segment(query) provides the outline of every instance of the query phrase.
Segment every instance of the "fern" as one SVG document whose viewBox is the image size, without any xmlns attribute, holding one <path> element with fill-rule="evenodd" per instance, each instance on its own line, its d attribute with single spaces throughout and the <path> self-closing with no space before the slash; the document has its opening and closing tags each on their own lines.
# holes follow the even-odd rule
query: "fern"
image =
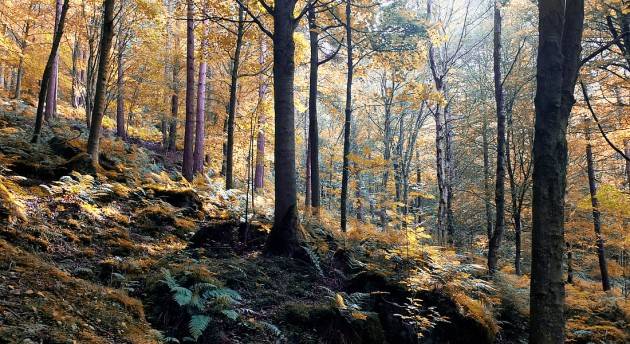
<svg viewBox="0 0 630 344">
<path fill-rule="evenodd" d="M 189 332 L 192 338 L 196 341 L 206 329 L 210 322 L 210 317 L 205 315 L 193 315 L 188 325 Z"/>
<path fill-rule="evenodd" d="M 193 295 L 192 291 L 183 287 L 177 286 L 178 287 L 171 288 L 171 292 L 173 292 L 173 298 L 180 306 L 184 306 L 189 305 L 193 297 Z"/>
<path fill-rule="evenodd" d="M 162 269 L 164 278 L 160 281 L 168 286 L 174 301 L 188 313 L 191 317 L 188 326 L 190 337 L 183 338 L 184 341 L 191 341 L 196 342 L 210 324 L 211 318 L 206 312 L 214 312 L 223 316 L 233 321 L 239 318 L 239 314 L 232 307 L 242 299 L 239 293 L 234 290 L 227 288 L 220 288 L 213 284 L 204 282 L 194 284 L 190 288 L 182 287 L 167 269 Z"/>
</svg>

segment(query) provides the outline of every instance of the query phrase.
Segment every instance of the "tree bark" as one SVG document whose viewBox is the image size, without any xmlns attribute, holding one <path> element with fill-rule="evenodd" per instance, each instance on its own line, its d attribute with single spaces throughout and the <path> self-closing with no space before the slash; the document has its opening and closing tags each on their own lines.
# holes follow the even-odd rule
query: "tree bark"
<svg viewBox="0 0 630 344">
<path fill-rule="evenodd" d="M 274 164 L 275 198 L 274 223 L 266 245 L 266 252 L 279 255 L 294 256 L 300 246 L 301 237 L 297 215 L 296 171 L 295 158 L 295 128 L 294 83 L 295 65 L 294 61 L 295 47 L 293 36 L 296 23 L 293 14 L 297 0 L 276 0 L 273 12 L 274 29 L 273 38 L 274 63 L 273 68 L 275 124 L 274 151 Z"/>
<path fill-rule="evenodd" d="M 264 177 L 265 145 L 265 134 L 264 127 L 266 120 L 265 112 L 262 106 L 266 93 L 267 87 L 266 81 L 264 79 L 264 75 L 261 74 L 259 84 L 258 96 L 259 98 L 258 130 L 256 149 L 256 162 L 255 167 L 254 190 L 257 191 L 261 190 L 264 186 Z M 261 70 L 264 66 L 265 43 L 261 37 L 261 50 L 259 59 Z"/>
<path fill-rule="evenodd" d="M 308 105 L 309 117 L 309 130 L 308 141 L 310 161 L 310 173 L 311 201 L 312 211 L 316 216 L 319 212 L 319 208 L 321 204 L 320 198 L 321 192 L 319 165 L 319 135 L 317 111 L 318 83 L 319 53 L 319 43 L 318 45 L 319 34 L 316 22 L 316 12 L 314 6 L 309 5 L 308 14 L 308 18 L 310 45 L 310 59 L 309 82 L 309 101 Z"/>
<path fill-rule="evenodd" d="M 610 290 L 610 283 L 607 265 L 606 261 L 604 239 L 601 230 L 601 223 L 599 205 L 597 194 L 597 187 L 595 177 L 595 171 L 589 129 L 587 128 L 586 136 L 587 136 L 586 154 L 588 175 L 589 189 L 591 198 L 593 222 L 596 239 L 597 253 L 601 276 L 602 287 L 604 291 Z"/>
<path fill-rule="evenodd" d="M 79 76 L 78 65 L 80 57 L 81 52 L 80 51 L 80 44 L 78 34 L 75 33 L 74 43 L 73 47 L 72 56 L 72 71 L 71 100 L 71 104 L 74 109 L 79 108 L 79 81 L 80 83 Z"/>
<path fill-rule="evenodd" d="M 484 196 L 485 210 L 486 224 L 488 243 L 491 240 L 493 231 L 493 224 L 492 209 L 491 200 L 490 177 L 489 147 L 488 136 L 488 121 L 486 116 L 484 113 L 482 121 L 482 138 L 483 160 L 484 182 Z"/>
<path fill-rule="evenodd" d="M 206 83 L 207 63 L 206 59 L 207 47 L 207 25 L 206 21 L 203 21 L 203 34 L 200 46 L 200 57 L 198 82 L 197 93 L 197 101 L 195 133 L 195 144 L 193 156 L 194 162 L 193 170 L 195 174 L 198 173 L 202 173 L 204 168 L 205 146 L 205 115 Z"/>
<path fill-rule="evenodd" d="M 564 343 L 564 300 L 565 296 L 563 276 L 564 240 L 564 200 L 566 185 L 566 172 L 567 156 L 566 129 L 571 108 L 574 102 L 573 94 L 577 73 L 584 16 L 584 2 L 580 0 L 570 0 L 565 4 L 565 0 L 542 0 L 538 2 L 539 14 L 539 39 L 537 63 L 537 85 L 535 103 L 536 121 L 533 153 L 534 169 L 533 173 L 532 242 L 532 269 L 530 295 L 530 343 Z"/>
<path fill-rule="evenodd" d="M 22 41 L 20 44 L 21 52 L 19 60 L 18 65 L 17 73 L 15 79 L 15 84 L 14 99 L 20 99 L 21 95 L 22 81 L 24 73 L 24 58 L 26 51 L 27 46 L 28 48 L 28 38 L 31 26 L 31 22 L 27 19 L 23 33 Z"/>
<path fill-rule="evenodd" d="M 494 78 L 495 98 L 497 122 L 497 154 L 495 188 L 495 207 L 496 211 L 495 220 L 495 227 L 489 242 L 488 261 L 488 268 L 490 275 L 496 272 L 498 261 L 498 252 L 504 232 L 505 224 L 505 187 L 504 183 L 505 177 L 505 122 L 504 99 L 502 83 L 501 62 L 501 15 L 499 2 L 495 0 L 494 11 L 494 43 L 493 54 L 494 64 L 493 68 L 494 72 Z"/>
<path fill-rule="evenodd" d="M 506 165 L 509 177 L 511 201 L 512 213 L 512 219 L 514 224 L 515 236 L 515 252 L 514 263 L 515 273 L 520 276 L 522 274 L 521 267 L 521 245 L 522 247 L 521 238 L 522 224 L 521 217 L 522 199 L 519 199 L 519 188 L 517 184 L 514 169 L 511 158 L 510 140 L 513 139 L 513 127 L 512 112 L 513 100 L 506 110 L 507 123 L 506 142 L 505 148 L 506 152 Z M 522 188 L 526 188 L 526 178 L 523 182 Z"/>
<path fill-rule="evenodd" d="M 57 53 L 63 33 L 66 15 L 69 7 L 69 0 L 64 0 L 60 14 L 58 29 L 55 34 L 53 40 L 51 51 L 46 64 L 42 78 L 38 99 L 38 103 L 34 128 L 34 132 L 31 141 L 33 143 L 37 143 L 40 136 L 44 118 L 44 104 L 47 92 L 47 89 L 52 72 L 54 62 L 54 58 Z"/>
<path fill-rule="evenodd" d="M 238 77 L 241 51 L 244 32 L 244 14 L 243 7 L 239 5 L 237 36 L 234 57 L 232 64 L 230 90 L 228 109 L 227 128 L 226 164 L 225 178 L 226 182 L 226 189 L 228 190 L 234 187 L 233 179 L 234 149 L 234 134 L 237 98 L 238 82 Z"/>
<path fill-rule="evenodd" d="M 107 79 L 109 74 L 108 70 L 109 66 L 109 53 L 112 45 L 113 35 L 113 22 L 114 0 L 104 0 L 104 15 L 102 27 L 102 32 L 100 46 L 100 52 L 97 76 L 93 110 L 91 117 L 91 122 L 87 146 L 87 151 L 91 156 L 93 165 L 98 167 L 99 161 L 99 147 L 100 137 L 105 105 L 105 95 Z"/>
<path fill-rule="evenodd" d="M 125 42 L 126 38 L 123 32 L 124 20 L 124 16 L 123 1 L 121 1 L 121 8 L 118 31 L 117 72 L 117 84 L 116 121 L 117 124 L 116 129 L 116 136 L 126 141 L 125 121 L 124 102 L 124 58 Z"/>
<path fill-rule="evenodd" d="M 345 25 L 346 33 L 347 61 L 347 72 L 346 95 L 344 133 L 343 159 L 342 176 L 341 203 L 340 208 L 340 223 L 341 229 L 344 233 L 347 228 L 347 218 L 349 167 L 350 142 L 352 114 L 352 98 L 353 66 L 353 55 L 351 17 L 351 0 L 346 0 L 346 9 L 345 7 L 346 19 Z"/>
<path fill-rule="evenodd" d="M 195 83 L 194 50 L 194 23 L 193 12 L 194 4 L 193 0 L 187 0 L 187 35 L 186 80 L 186 114 L 184 140 L 184 149 L 182 169 L 182 174 L 188 181 L 192 181 L 194 174 L 193 170 L 194 166 L 193 156 L 195 128 L 194 129 L 195 113 L 194 101 L 195 95 L 194 89 Z"/>
<path fill-rule="evenodd" d="M 47 95 L 45 111 L 45 119 L 48 120 L 56 116 L 57 89 L 58 85 L 58 73 L 59 55 L 58 50 L 53 61 L 52 73 L 47 90 Z M 56 0 L 55 12 L 55 16 L 54 33 L 58 30 L 60 15 L 62 4 L 61 0 Z"/>
</svg>

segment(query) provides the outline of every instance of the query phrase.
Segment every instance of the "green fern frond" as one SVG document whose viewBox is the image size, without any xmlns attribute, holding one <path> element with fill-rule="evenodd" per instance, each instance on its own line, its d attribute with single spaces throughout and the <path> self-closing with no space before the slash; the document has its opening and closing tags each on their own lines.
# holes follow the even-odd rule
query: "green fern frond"
<svg viewBox="0 0 630 344">
<path fill-rule="evenodd" d="M 236 320 L 238 317 L 239 316 L 237 312 L 233 310 L 227 309 L 223 309 L 225 310 L 221 310 L 221 313 L 231 320 Z"/>
<path fill-rule="evenodd" d="M 162 268 L 161 271 L 164 277 L 164 279 L 160 281 L 164 283 L 169 287 L 172 291 L 175 288 L 179 287 L 179 285 L 168 269 L 166 269 Z"/>
<path fill-rule="evenodd" d="M 216 299 L 220 298 L 224 298 L 226 297 L 230 299 L 230 303 L 238 303 L 236 302 L 242 300 L 242 298 L 240 294 L 234 290 L 227 288 L 219 288 L 212 290 L 208 290 L 203 293 L 203 297 L 207 299 L 208 298 L 212 298 Z"/>
<path fill-rule="evenodd" d="M 276 326 L 268 322 L 262 321 L 257 322 L 261 325 L 261 327 L 267 330 L 275 336 L 279 338 L 282 334 L 281 330 Z"/>
<path fill-rule="evenodd" d="M 193 315 L 189 323 L 189 332 L 191 336 L 195 341 L 199 338 L 209 325 L 210 321 L 210 317 L 205 315 Z"/>
<path fill-rule="evenodd" d="M 173 299 L 181 306 L 189 305 L 191 301 L 193 295 L 191 291 L 190 290 L 183 287 L 179 287 L 171 288 L 171 290 L 173 293 Z"/>
</svg>

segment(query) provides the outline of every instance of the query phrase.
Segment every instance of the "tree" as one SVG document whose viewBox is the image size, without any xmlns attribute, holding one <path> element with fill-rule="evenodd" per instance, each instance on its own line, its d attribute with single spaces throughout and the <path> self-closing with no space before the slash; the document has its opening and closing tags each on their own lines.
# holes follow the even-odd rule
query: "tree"
<svg viewBox="0 0 630 344">
<path fill-rule="evenodd" d="M 595 171 L 589 126 L 589 122 L 587 120 L 586 135 L 587 142 L 586 149 L 587 169 L 590 195 L 592 207 L 593 225 L 596 237 L 597 253 L 601 276 L 602 287 L 604 291 L 610 290 L 610 283 L 605 253 L 604 240 L 601 230 L 601 222 L 600 209 L 597 193 L 597 186 L 595 178 Z"/>
<path fill-rule="evenodd" d="M 320 33 L 339 25 L 334 24 L 326 27 L 319 26 L 317 20 L 318 9 L 313 2 L 308 8 L 308 19 L 310 50 L 309 77 L 309 96 L 308 111 L 309 115 L 308 128 L 308 161 L 310 169 L 308 173 L 310 180 L 307 182 L 310 187 L 311 194 L 310 205 L 314 214 L 318 214 L 321 203 L 321 189 L 319 159 L 319 130 L 317 110 L 318 86 L 318 71 L 320 66 L 333 59 L 341 48 L 341 44 L 338 44 L 336 50 L 324 58 L 320 60 L 319 55 L 321 38 Z"/>
<path fill-rule="evenodd" d="M 306 13 L 306 8 L 293 17 L 297 0 L 276 0 L 273 8 L 262 0 L 260 2 L 266 12 L 272 15 L 274 28 L 273 33 L 266 29 L 260 20 L 241 0 L 237 0 L 265 34 L 272 38 L 273 43 L 274 107 L 275 114 L 274 163 L 275 198 L 274 223 L 266 244 L 267 253 L 289 256 L 296 254 L 302 240 L 298 227 L 295 152 L 295 107 L 294 102 L 295 46 L 293 35 L 297 22 Z"/>
<path fill-rule="evenodd" d="M 347 203 L 349 172 L 350 134 L 352 119 L 352 93 L 353 71 L 354 66 L 353 59 L 352 31 L 351 16 L 352 12 L 351 7 L 351 0 L 346 0 L 345 15 L 346 44 L 347 52 L 347 71 L 346 94 L 344 132 L 342 180 L 340 218 L 340 222 L 341 230 L 345 233 L 347 224 Z"/>
<path fill-rule="evenodd" d="M 57 54 L 63 33 L 66 15 L 69 7 L 69 0 L 64 0 L 59 19 L 58 29 L 55 34 L 54 37 L 50 55 L 46 64 L 42 78 L 38 100 L 38 104 L 36 114 L 36 119 L 34 127 L 34 132 L 31 141 L 33 143 L 37 143 L 40 136 L 44 118 L 44 104 L 50 79 L 52 74 L 52 70 L 54 65 L 54 59 Z"/>
<path fill-rule="evenodd" d="M 537 82 L 535 104 L 536 119 L 533 158 L 532 261 L 530 296 L 530 343 L 564 343 L 564 299 L 563 262 L 565 245 L 564 240 L 564 200 L 566 185 L 567 148 L 566 131 L 569 115 L 574 102 L 573 94 L 577 76 L 584 16 L 584 2 L 580 0 L 541 0 L 538 5 L 539 11 L 539 38 L 537 62 Z"/>
<path fill-rule="evenodd" d="M 106 85 L 109 71 L 109 57 L 114 33 L 113 28 L 114 14 L 113 16 L 114 6 L 114 0 L 104 0 L 103 5 L 103 18 L 102 27 L 98 68 L 96 83 L 94 102 L 87 145 L 87 153 L 91 156 L 93 166 L 99 166 L 99 144 L 103 117 L 105 106 L 105 95 Z"/>
<path fill-rule="evenodd" d="M 226 189 L 232 189 L 234 185 L 233 180 L 234 150 L 234 134 L 236 110 L 237 98 L 239 65 L 244 33 L 244 14 L 243 7 L 239 5 L 238 19 L 238 23 L 234 56 L 232 60 L 231 72 L 230 93 L 228 108 L 227 127 L 227 140 L 225 154 L 225 171 Z"/>
<path fill-rule="evenodd" d="M 46 120 L 47 120 L 56 116 L 57 110 L 56 106 L 57 104 L 58 80 L 59 53 L 57 52 L 54 58 L 52 70 L 52 73 L 47 90 L 45 113 L 44 115 Z M 59 29 L 59 24 L 60 14 L 62 7 L 62 0 L 56 0 L 55 11 L 55 16 L 54 33 Z"/>
<path fill-rule="evenodd" d="M 199 71 L 197 93 L 196 127 L 194 154 L 193 152 L 194 165 L 193 169 L 195 174 L 203 172 L 205 155 L 204 151 L 205 145 L 205 110 L 207 61 L 206 61 L 208 34 L 206 21 L 202 21 L 203 30 L 203 34 L 200 46 L 200 54 Z"/>
<path fill-rule="evenodd" d="M 500 246 L 505 226 L 505 187 L 504 183 L 505 177 L 505 119 L 503 85 L 501 66 L 501 11 L 499 1 L 495 1 L 494 8 L 493 65 L 495 94 L 497 125 L 497 154 L 495 188 L 495 208 L 496 206 L 495 226 L 494 230 L 490 238 L 488 254 L 488 270 L 492 274 L 496 271 L 498 260 L 498 250 Z"/>
<path fill-rule="evenodd" d="M 194 88 L 195 83 L 194 51 L 194 19 L 193 15 L 194 3 L 192 0 L 187 0 L 187 25 L 186 76 L 186 101 L 185 99 L 186 112 L 184 142 L 184 151 L 182 167 L 182 174 L 187 180 L 191 181 L 194 176 L 194 163 L 193 159 L 194 141 L 194 122 L 196 117 L 194 105 L 194 99 L 195 95 Z"/>
</svg>

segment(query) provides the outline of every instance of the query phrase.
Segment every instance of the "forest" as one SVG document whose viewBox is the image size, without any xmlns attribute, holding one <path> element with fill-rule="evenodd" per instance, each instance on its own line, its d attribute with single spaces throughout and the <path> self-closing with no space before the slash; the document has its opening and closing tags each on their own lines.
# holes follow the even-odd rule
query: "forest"
<svg viewBox="0 0 630 344">
<path fill-rule="evenodd" d="M 630 343 L 630 1 L 621 0 L 0 0 L 0 343 L 327 343 L 331 344 L 504 343 Z"/>
</svg>

